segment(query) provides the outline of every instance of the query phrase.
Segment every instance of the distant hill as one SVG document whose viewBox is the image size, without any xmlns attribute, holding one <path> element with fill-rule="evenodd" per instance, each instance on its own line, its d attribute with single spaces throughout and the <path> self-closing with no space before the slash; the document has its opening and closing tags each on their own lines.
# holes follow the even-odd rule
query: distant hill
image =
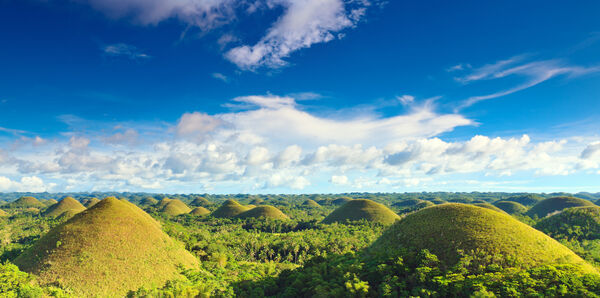
<svg viewBox="0 0 600 298">
<path fill-rule="evenodd" d="M 537 216 L 538 218 L 542 218 L 554 212 L 563 210 L 564 209 L 573 207 L 596 206 L 591 202 L 580 198 L 570 197 L 552 197 L 539 202 L 530 209 L 526 214 L 532 217 Z"/>
<path fill-rule="evenodd" d="M 220 207 L 211 213 L 211 216 L 215 217 L 228 218 L 232 218 L 248 210 L 249 208 L 240 204 L 240 203 L 235 200 L 231 199 L 225 201 Z"/>
<path fill-rule="evenodd" d="M 203 207 L 196 207 L 190 212 L 189 213 L 190 215 L 197 216 L 205 216 L 211 213 L 210 212 L 208 209 L 207 209 Z"/>
<path fill-rule="evenodd" d="M 42 215 L 48 217 L 57 217 L 61 216 L 65 212 L 69 211 L 74 214 L 75 214 L 83 211 L 87 209 L 78 201 L 71 197 L 65 197 L 59 202 L 49 207 L 44 211 Z"/>
<path fill-rule="evenodd" d="M 586 272 L 597 272 L 594 268 L 567 248 L 543 233 L 521 222 L 506 214 L 471 205 L 449 203 L 423 209 L 419 211 L 408 215 L 390 228 L 371 246 L 370 251 L 387 254 L 391 257 L 403 249 L 416 252 L 426 249 L 437 256 L 442 263 L 447 267 L 455 265 L 461 257 L 461 251 L 467 252 L 476 251 L 489 256 L 493 255 L 502 256 L 504 260 L 509 259 L 517 260 L 525 268 L 546 264 L 574 264 Z M 502 260 L 492 262 L 504 262 Z"/>
<path fill-rule="evenodd" d="M 285 220 L 290 218 L 277 208 L 272 206 L 265 205 L 261 205 L 248 210 L 237 215 L 236 218 L 258 218 L 262 217 L 272 219 Z"/>
<path fill-rule="evenodd" d="M 512 215 L 513 214 L 522 214 L 526 213 L 528 209 L 523 205 L 517 202 L 511 201 L 498 201 L 494 203 L 495 206 L 501 209 L 507 213 Z"/>
<path fill-rule="evenodd" d="M 29 208 L 43 208 L 47 206 L 35 198 L 33 197 L 26 196 L 18 199 L 2 207 L 15 208 L 20 208 L 24 209 Z"/>
<path fill-rule="evenodd" d="M 536 228 L 555 238 L 568 239 L 587 240 L 600 239 L 600 207 L 594 206 L 587 206 L 585 207 L 577 207 L 564 209 L 559 213 L 545 218 L 536 224 Z"/>
<path fill-rule="evenodd" d="M 417 204 L 425 202 L 424 200 L 418 199 L 405 199 L 398 202 L 393 203 L 392 206 L 400 208 L 411 207 L 417 205 Z"/>
<path fill-rule="evenodd" d="M 83 201 L 83 205 L 87 208 L 89 208 L 101 201 L 97 198 L 93 197 L 91 198 L 89 198 Z"/>
<path fill-rule="evenodd" d="M 491 204 L 487 203 L 475 203 L 471 205 L 480 207 L 485 208 L 499 212 L 504 213 L 506 212 L 503 210 Z"/>
<path fill-rule="evenodd" d="M 172 201 L 171 199 L 164 197 L 166 198 L 161 199 L 156 206 L 159 210 L 163 209 L 168 203 Z"/>
<path fill-rule="evenodd" d="M 173 199 L 168 202 L 160 211 L 164 213 L 171 216 L 175 216 L 183 214 L 186 214 L 191 212 L 191 210 L 185 203 L 178 199 Z"/>
<path fill-rule="evenodd" d="M 207 198 L 201 197 L 197 197 L 192 201 L 190 205 L 192 206 L 199 207 L 205 207 L 211 205 L 211 202 L 206 199 Z"/>
<path fill-rule="evenodd" d="M 143 206 L 152 206 L 157 204 L 158 202 L 159 201 L 152 197 L 145 197 L 140 201 L 140 205 Z"/>
<path fill-rule="evenodd" d="M 505 201 L 511 201 L 516 202 L 525 206 L 530 206 L 534 205 L 543 200 L 544 200 L 544 198 L 538 195 L 532 194 L 525 194 L 527 195 L 522 195 L 512 196 L 502 200 Z"/>
<path fill-rule="evenodd" d="M 91 208 L 78 214 L 69 220 L 51 230 L 33 245 L 13 261 L 21 270 L 37 275 L 40 284 L 55 284 L 72 289 L 75 296 L 112 296 L 123 296 L 130 290 L 135 290 L 143 286 L 163 285 L 166 281 L 179 277 L 177 266 L 180 264 L 188 268 L 197 267 L 198 260 L 188 252 L 179 244 L 170 239 L 160 228 L 159 224 L 143 211 L 130 203 L 121 201 L 115 198 L 106 198 Z"/>
<path fill-rule="evenodd" d="M 306 199 L 302 204 L 302 206 L 306 207 L 315 208 L 319 208 L 322 206 L 318 204 L 318 203 L 311 199 Z"/>
<path fill-rule="evenodd" d="M 354 199 L 347 197 L 340 197 L 342 198 L 338 198 L 331 201 L 331 204 L 336 205 L 342 205 Z"/>
<path fill-rule="evenodd" d="M 55 204 L 59 202 L 58 201 L 54 199 L 49 199 L 42 202 L 45 206 L 50 206 Z"/>
<path fill-rule="evenodd" d="M 330 224 L 336 222 L 342 223 L 348 221 L 364 220 L 386 224 L 393 224 L 399 217 L 398 215 L 384 205 L 365 199 L 357 199 L 355 200 L 351 200 L 335 210 L 324 219 L 321 223 Z"/>
</svg>

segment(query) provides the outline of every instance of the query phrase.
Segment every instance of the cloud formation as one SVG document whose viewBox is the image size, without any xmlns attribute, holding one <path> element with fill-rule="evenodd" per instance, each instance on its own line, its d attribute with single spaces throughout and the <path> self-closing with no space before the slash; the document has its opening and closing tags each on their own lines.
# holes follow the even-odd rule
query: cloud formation
<svg viewBox="0 0 600 298">
<path fill-rule="evenodd" d="M 133 60 L 143 60 L 151 58 L 151 56 L 143 52 L 135 46 L 122 43 L 114 44 L 102 47 L 102 50 L 105 55 L 115 57 L 124 57 Z"/>
</svg>

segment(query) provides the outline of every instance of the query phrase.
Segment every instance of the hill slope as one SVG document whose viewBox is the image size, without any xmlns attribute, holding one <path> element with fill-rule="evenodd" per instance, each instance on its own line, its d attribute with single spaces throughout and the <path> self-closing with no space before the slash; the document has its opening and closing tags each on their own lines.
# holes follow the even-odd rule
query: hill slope
<svg viewBox="0 0 600 298">
<path fill-rule="evenodd" d="M 189 213 L 190 215 L 199 216 L 204 216 L 210 214 L 210 211 L 207 209 L 203 207 L 196 207 Z"/>
<path fill-rule="evenodd" d="M 262 205 L 263 206 L 258 206 L 237 215 L 236 218 L 257 218 L 262 217 L 272 219 L 285 220 L 290 218 L 277 208 L 272 206 Z"/>
<path fill-rule="evenodd" d="M 417 252 L 423 249 L 427 249 L 439 257 L 440 261 L 447 266 L 452 266 L 457 263 L 460 258 L 460 250 L 468 253 L 476 250 L 488 256 L 498 255 L 517 260 L 521 267 L 526 268 L 543 264 L 559 264 L 568 263 L 578 265 L 583 271 L 595 273 L 595 269 L 567 248 L 543 233 L 521 222 L 506 214 L 475 206 L 449 203 L 423 209 L 407 216 L 395 224 L 389 229 L 371 246 L 370 251 L 394 254 L 402 248 Z"/>
<path fill-rule="evenodd" d="M 592 202 L 583 199 L 572 197 L 552 197 L 539 202 L 530 209 L 526 214 L 532 217 L 536 216 L 542 218 L 553 212 L 562 210 L 568 208 L 574 207 L 595 206 Z"/>
<path fill-rule="evenodd" d="M 176 199 L 169 201 L 160 211 L 164 213 L 171 216 L 176 216 L 182 214 L 186 214 L 190 212 L 191 212 L 191 210 L 185 203 L 180 200 Z"/>
<path fill-rule="evenodd" d="M 328 224 L 336 222 L 345 222 L 348 220 L 353 221 L 360 220 L 364 220 L 382 223 L 385 224 L 391 224 L 400 218 L 398 215 L 385 206 L 370 200 L 364 199 L 357 199 L 355 200 L 351 200 L 342 206 L 336 209 L 323 220 L 322 223 Z"/>
<path fill-rule="evenodd" d="M 43 212 L 43 216 L 50 217 L 57 217 L 61 216 L 64 212 L 70 212 L 73 214 L 75 214 L 83 211 L 87 209 L 78 201 L 71 197 L 66 197 L 56 204 L 50 206 L 47 210 Z"/>
<path fill-rule="evenodd" d="M 523 205 L 517 202 L 511 201 L 498 201 L 494 203 L 494 205 L 509 214 L 521 214 L 526 213 L 528 209 Z"/>
<path fill-rule="evenodd" d="M 99 202 L 101 201 L 97 198 L 93 197 L 93 198 L 86 199 L 83 204 L 86 208 L 90 208 Z"/>
<path fill-rule="evenodd" d="M 196 267 L 198 263 L 197 259 L 161 231 L 157 222 L 144 212 L 130 203 L 120 201 L 114 198 L 106 198 L 91 208 L 78 214 L 66 222 L 54 228 L 13 261 L 22 270 L 36 275 L 42 284 L 56 283 L 72 289 L 76 296 L 122 296 L 130 290 L 135 290 L 142 286 L 162 285 L 166 281 L 178 277 L 177 265 L 181 264 L 185 267 Z"/>
<path fill-rule="evenodd" d="M 600 207 L 594 206 L 589 206 L 587 207 L 577 207 L 564 209 L 559 213 L 545 218 L 536 224 L 536 228 L 555 238 L 562 238 L 582 240 L 600 239 Z"/>
<path fill-rule="evenodd" d="M 43 208 L 47 206 L 35 198 L 33 197 L 26 196 L 18 199 L 6 205 L 5 207 L 14 208 Z"/>
<path fill-rule="evenodd" d="M 245 206 L 242 205 L 236 201 L 232 199 L 228 199 L 230 200 L 225 201 L 220 207 L 211 213 L 211 216 L 216 217 L 225 218 L 229 218 L 234 217 L 248 210 L 249 208 Z"/>
<path fill-rule="evenodd" d="M 306 199 L 302 204 L 302 206 L 312 208 L 319 208 L 321 207 L 318 203 L 311 199 Z"/>
</svg>

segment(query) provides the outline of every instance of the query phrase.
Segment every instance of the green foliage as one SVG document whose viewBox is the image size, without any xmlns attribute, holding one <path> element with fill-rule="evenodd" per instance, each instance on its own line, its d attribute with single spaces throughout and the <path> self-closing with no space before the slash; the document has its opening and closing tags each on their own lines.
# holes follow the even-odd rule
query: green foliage
<svg viewBox="0 0 600 298">
<path fill-rule="evenodd" d="M 496 211 L 497 212 L 506 213 L 505 211 L 491 204 L 487 203 L 475 203 L 471 205 L 473 205 L 479 207 L 485 208 Z"/>
<path fill-rule="evenodd" d="M 555 238 L 572 240 L 573 239 L 580 241 L 587 240 L 600 239 L 600 207 L 592 206 L 588 207 L 578 207 L 565 209 L 559 213 L 542 219 L 535 227 L 538 229 Z"/>
<path fill-rule="evenodd" d="M 197 207 L 193 209 L 189 214 L 195 216 L 205 216 L 211 213 L 210 212 L 208 209 L 207 209 L 203 207 Z"/>
<path fill-rule="evenodd" d="M 261 217 L 271 219 L 282 220 L 286 220 L 290 218 L 274 206 L 262 205 L 262 206 L 258 206 L 246 211 L 241 213 L 236 216 L 236 218 L 259 218 Z"/>
<path fill-rule="evenodd" d="M 248 210 L 249 208 L 240 204 L 240 203 L 235 200 L 231 199 L 226 201 L 220 206 L 220 207 L 211 213 L 211 216 L 219 218 L 232 218 Z"/>
<path fill-rule="evenodd" d="M 563 210 L 564 209 L 573 207 L 596 206 L 591 202 L 583 199 L 572 197 L 554 197 L 541 201 L 532 207 L 527 213 L 530 217 L 535 217 L 542 218 L 554 212 Z"/>
<path fill-rule="evenodd" d="M 36 285 L 33 277 L 26 273 L 19 270 L 18 267 L 8 262 L 0 263 L 0 297 L 12 298 L 13 297 L 68 297 L 68 295 L 62 290 L 58 288 L 50 286 L 51 287 L 41 287 Z"/>
<path fill-rule="evenodd" d="M 370 200 L 364 199 L 357 199 L 349 201 L 342 206 L 335 210 L 322 221 L 322 223 L 328 224 L 337 222 L 342 223 L 349 221 L 365 220 L 385 224 L 393 224 L 399 217 L 398 215 L 385 206 Z"/>
<path fill-rule="evenodd" d="M 544 198 L 538 195 L 534 194 L 523 194 L 525 195 L 521 195 L 511 196 L 502 200 L 507 201 L 511 201 L 516 202 L 525 206 L 531 206 L 536 204 L 544 199 Z"/>
<path fill-rule="evenodd" d="M 173 216 L 190 213 L 192 211 L 185 203 L 180 200 L 176 199 L 168 201 L 163 207 L 162 206 L 161 212 L 165 213 L 166 215 Z"/>
<path fill-rule="evenodd" d="M 494 207 L 495 206 L 509 214 L 513 215 L 514 214 L 522 214 L 526 213 L 528 209 L 523 205 L 519 203 L 512 201 L 498 201 L 494 203 Z"/>
</svg>

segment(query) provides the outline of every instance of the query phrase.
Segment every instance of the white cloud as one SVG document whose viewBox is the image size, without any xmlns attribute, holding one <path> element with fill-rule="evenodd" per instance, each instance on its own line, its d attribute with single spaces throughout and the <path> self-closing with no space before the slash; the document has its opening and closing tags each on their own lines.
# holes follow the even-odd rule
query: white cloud
<svg viewBox="0 0 600 298">
<path fill-rule="evenodd" d="M 459 105 L 458 109 L 465 108 L 482 101 L 496 98 L 512 94 L 519 91 L 532 87 L 558 76 L 566 76 L 570 78 L 600 71 L 600 66 L 590 67 L 574 66 L 566 63 L 560 60 L 548 60 L 528 62 L 524 62 L 528 57 L 524 54 L 474 69 L 471 73 L 461 77 L 457 77 L 456 80 L 465 84 L 483 80 L 494 80 L 514 76 L 521 77 L 523 82 L 513 87 L 483 95 L 473 96 L 468 98 Z"/>
<path fill-rule="evenodd" d="M 122 43 L 117 43 L 119 44 L 115 44 L 104 46 L 102 49 L 105 55 L 109 56 L 118 57 L 124 57 L 133 60 L 142 60 L 151 58 L 151 56 L 143 52 L 136 47 L 135 46 Z"/>
<path fill-rule="evenodd" d="M 595 142 L 590 144 L 582 151 L 581 155 L 580 155 L 582 159 L 591 159 L 596 157 L 600 157 L 600 142 Z"/>
<path fill-rule="evenodd" d="M 207 114 L 198 112 L 191 113 L 185 113 L 179 120 L 176 127 L 176 132 L 178 136 L 188 138 L 199 141 L 203 140 L 206 136 L 208 134 L 218 128 L 218 127 L 224 123 L 220 120 Z"/>
<path fill-rule="evenodd" d="M 349 180 L 347 176 L 341 175 L 333 175 L 332 177 L 331 175 L 330 181 L 332 184 L 339 185 L 345 185 L 349 183 Z"/>
<path fill-rule="evenodd" d="M 275 67 L 280 67 L 288 64 L 283 59 L 288 57 L 293 52 L 303 48 L 309 48 L 314 44 L 328 42 L 336 38 L 336 33 L 355 25 L 364 13 L 364 4 L 352 8 L 341 0 L 274 0 L 270 2 L 281 5 L 286 6 L 286 12 L 268 31 L 264 37 L 253 46 L 243 45 L 232 49 L 227 52 L 225 57 L 242 69 L 253 69 L 260 66 Z"/>
<path fill-rule="evenodd" d="M 408 95 L 401 95 L 403 96 L 398 96 L 397 99 L 404 105 L 408 105 L 413 103 L 415 99 L 414 96 Z"/>
<path fill-rule="evenodd" d="M 229 78 L 223 74 L 219 73 L 212 73 L 211 76 L 216 79 L 220 80 L 226 83 L 230 82 L 229 81 Z"/>
<path fill-rule="evenodd" d="M 31 176 L 23 177 L 18 181 L 14 181 L 4 176 L 0 176 L 0 191 L 9 192 L 40 192 L 51 191 L 55 184 L 51 183 L 45 184 L 43 180 L 35 176 Z"/>
</svg>

